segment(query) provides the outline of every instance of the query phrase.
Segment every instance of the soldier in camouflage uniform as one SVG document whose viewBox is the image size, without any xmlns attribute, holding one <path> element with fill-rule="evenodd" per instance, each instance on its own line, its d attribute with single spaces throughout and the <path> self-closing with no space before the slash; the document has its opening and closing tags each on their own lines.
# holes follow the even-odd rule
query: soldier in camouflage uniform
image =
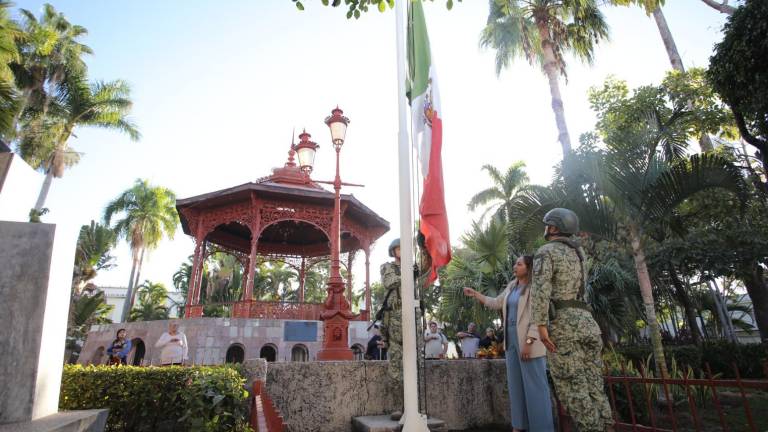
<svg viewBox="0 0 768 432">
<path fill-rule="evenodd" d="M 546 244 L 539 248 L 534 258 L 531 292 L 532 300 L 532 320 L 539 328 L 540 338 L 549 351 L 549 366 L 557 395 L 575 422 L 580 432 L 612 430 L 613 421 L 609 404 L 604 391 L 601 332 L 583 298 L 586 278 L 583 250 L 571 236 L 578 232 L 578 217 L 573 211 L 557 208 L 547 213 L 544 218 Z"/>
<path fill-rule="evenodd" d="M 394 397 L 395 405 L 400 410 L 392 413 L 392 420 L 398 420 L 402 414 L 403 400 L 402 332 L 401 272 L 400 263 L 400 242 L 397 238 L 390 244 L 389 251 L 390 257 L 394 258 L 394 262 L 387 262 L 381 266 L 381 281 L 387 292 L 387 304 L 384 309 L 384 315 L 382 320 L 381 331 L 382 337 L 386 344 L 388 357 L 388 373 L 391 391 Z"/>
</svg>

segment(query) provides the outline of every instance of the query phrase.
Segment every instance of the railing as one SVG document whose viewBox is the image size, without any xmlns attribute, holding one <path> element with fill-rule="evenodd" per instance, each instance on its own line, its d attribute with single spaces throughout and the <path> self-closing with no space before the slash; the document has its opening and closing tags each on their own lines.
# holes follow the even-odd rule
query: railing
<svg viewBox="0 0 768 432">
<path fill-rule="evenodd" d="M 286 426 L 283 418 L 266 392 L 264 382 L 256 380 L 253 384 L 253 397 L 251 407 L 251 413 L 250 424 L 252 429 L 257 432 L 282 432 Z"/>
<path fill-rule="evenodd" d="M 700 378 L 696 378 L 691 369 L 683 373 L 681 378 L 657 378 L 648 376 L 641 366 L 637 376 L 629 376 L 622 365 L 621 376 L 613 376 L 608 373 L 604 376 L 614 420 L 614 430 L 674 432 L 681 431 L 748 431 L 755 432 L 768 430 L 768 420 L 765 415 L 768 404 L 768 380 L 742 380 L 737 366 L 733 365 L 735 379 L 719 379 L 713 376 L 708 363 L 699 374 Z M 566 432 L 573 430 L 572 421 L 558 400 L 559 431 Z M 760 404 L 758 409 L 762 416 L 755 418 L 752 403 Z"/>
<path fill-rule="evenodd" d="M 234 318 L 273 319 L 312 320 L 320 320 L 320 316 L 323 310 L 323 304 L 316 303 L 283 302 L 277 301 L 242 301 L 236 302 L 209 303 L 204 305 L 187 306 L 187 318 L 205 317 L 204 308 L 214 308 L 218 309 L 216 316 L 226 316 Z M 368 321 L 370 313 L 366 310 L 362 310 L 351 320 L 358 321 Z"/>
</svg>

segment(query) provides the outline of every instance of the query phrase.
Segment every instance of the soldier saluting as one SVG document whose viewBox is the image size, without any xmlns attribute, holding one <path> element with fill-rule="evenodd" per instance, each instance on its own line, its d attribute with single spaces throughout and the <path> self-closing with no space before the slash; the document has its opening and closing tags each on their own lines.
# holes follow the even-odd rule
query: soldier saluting
<svg viewBox="0 0 768 432">
<path fill-rule="evenodd" d="M 532 320 L 538 326 L 540 338 L 549 351 L 549 365 L 557 395 L 575 422 L 580 432 L 612 430 L 613 422 L 610 407 L 604 392 L 601 332 L 584 298 L 586 276 L 583 250 L 572 236 L 580 231 L 578 217 L 571 209 L 555 208 L 544 216 L 546 244 L 539 248 L 534 258 L 531 292 L 532 300 Z"/>
</svg>

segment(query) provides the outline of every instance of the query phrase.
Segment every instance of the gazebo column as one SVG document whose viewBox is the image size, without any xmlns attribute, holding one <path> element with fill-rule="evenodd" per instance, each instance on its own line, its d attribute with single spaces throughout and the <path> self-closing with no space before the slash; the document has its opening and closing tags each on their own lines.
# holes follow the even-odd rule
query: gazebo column
<svg viewBox="0 0 768 432">
<path fill-rule="evenodd" d="M 200 264 L 200 256 L 201 242 L 196 239 L 195 242 L 195 247 L 193 255 L 193 261 L 189 279 L 188 282 L 187 295 L 185 313 L 185 317 L 190 317 L 190 306 L 194 305 L 195 282 L 197 271 Z"/>
<path fill-rule="evenodd" d="M 243 296 L 243 301 L 250 302 L 253 297 L 253 286 L 254 282 L 255 268 L 257 261 L 258 239 L 261 231 L 260 220 L 260 206 L 255 202 L 253 210 L 254 214 L 253 221 L 250 226 L 251 234 L 251 247 L 248 264 L 246 280 L 246 284 Z"/>
<path fill-rule="evenodd" d="M 199 235 L 196 239 L 196 243 L 195 252 L 193 256 L 193 264 L 188 289 L 187 306 L 185 312 L 185 317 L 189 318 L 202 317 L 202 307 L 200 304 L 200 290 L 202 282 L 202 273 L 204 265 L 204 261 L 206 250 L 206 242 L 203 236 Z"/>
<path fill-rule="evenodd" d="M 299 297 L 298 301 L 303 304 L 305 297 L 305 288 L 306 266 L 306 262 L 304 257 L 302 257 L 301 264 L 299 272 Z"/>
<path fill-rule="evenodd" d="M 348 253 L 347 266 L 347 298 L 350 303 L 352 303 L 353 280 L 352 271 L 352 267 L 356 251 L 351 251 Z"/>
<path fill-rule="evenodd" d="M 367 244 L 364 249 L 365 259 L 365 306 L 366 304 L 365 310 L 368 311 L 369 317 L 372 312 L 371 311 L 372 306 L 371 301 L 370 276 L 370 248 Z"/>
<path fill-rule="evenodd" d="M 247 300 L 246 296 L 245 298 L 245 293 L 247 289 L 247 285 L 248 280 L 245 276 L 245 272 L 249 269 L 250 265 L 250 257 L 245 257 L 245 262 L 243 263 L 244 277 L 242 278 L 241 285 L 241 301 L 243 300 Z"/>
</svg>

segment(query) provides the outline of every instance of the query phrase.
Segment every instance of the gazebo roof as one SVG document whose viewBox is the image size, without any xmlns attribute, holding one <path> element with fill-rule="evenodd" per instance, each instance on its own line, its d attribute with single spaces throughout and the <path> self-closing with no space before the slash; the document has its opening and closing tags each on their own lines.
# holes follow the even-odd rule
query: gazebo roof
<svg viewBox="0 0 768 432">
<path fill-rule="evenodd" d="M 228 208 L 250 204 L 253 196 L 263 203 L 276 203 L 280 205 L 313 206 L 317 208 L 332 209 L 334 204 L 334 193 L 325 189 L 300 170 L 293 161 L 292 150 L 285 166 L 274 169 L 272 175 L 244 184 L 175 201 L 184 233 L 194 236 L 187 214 L 190 210 L 200 214 L 219 211 Z M 261 230 L 258 241 L 258 252 L 263 255 L 314 256 L 328 255 L 330 252 L 328 238 L 319 228 L 298 218 L 280 221 Z M 341 207 L 347 209 L 343 212 L 342 224 L 355 225 L 367 233 L 371 243 L 389 230 L 389 223 L 350 194 L 341 194 Z M 241 224 L 235 222 L 219 225 L 207 235 L 209 241 L 240 252 L 249 254 L 251 235 L 250 230 Z M 361 249 L 363 239 L 342 231 L 341 252 Z"/>
</svg>

